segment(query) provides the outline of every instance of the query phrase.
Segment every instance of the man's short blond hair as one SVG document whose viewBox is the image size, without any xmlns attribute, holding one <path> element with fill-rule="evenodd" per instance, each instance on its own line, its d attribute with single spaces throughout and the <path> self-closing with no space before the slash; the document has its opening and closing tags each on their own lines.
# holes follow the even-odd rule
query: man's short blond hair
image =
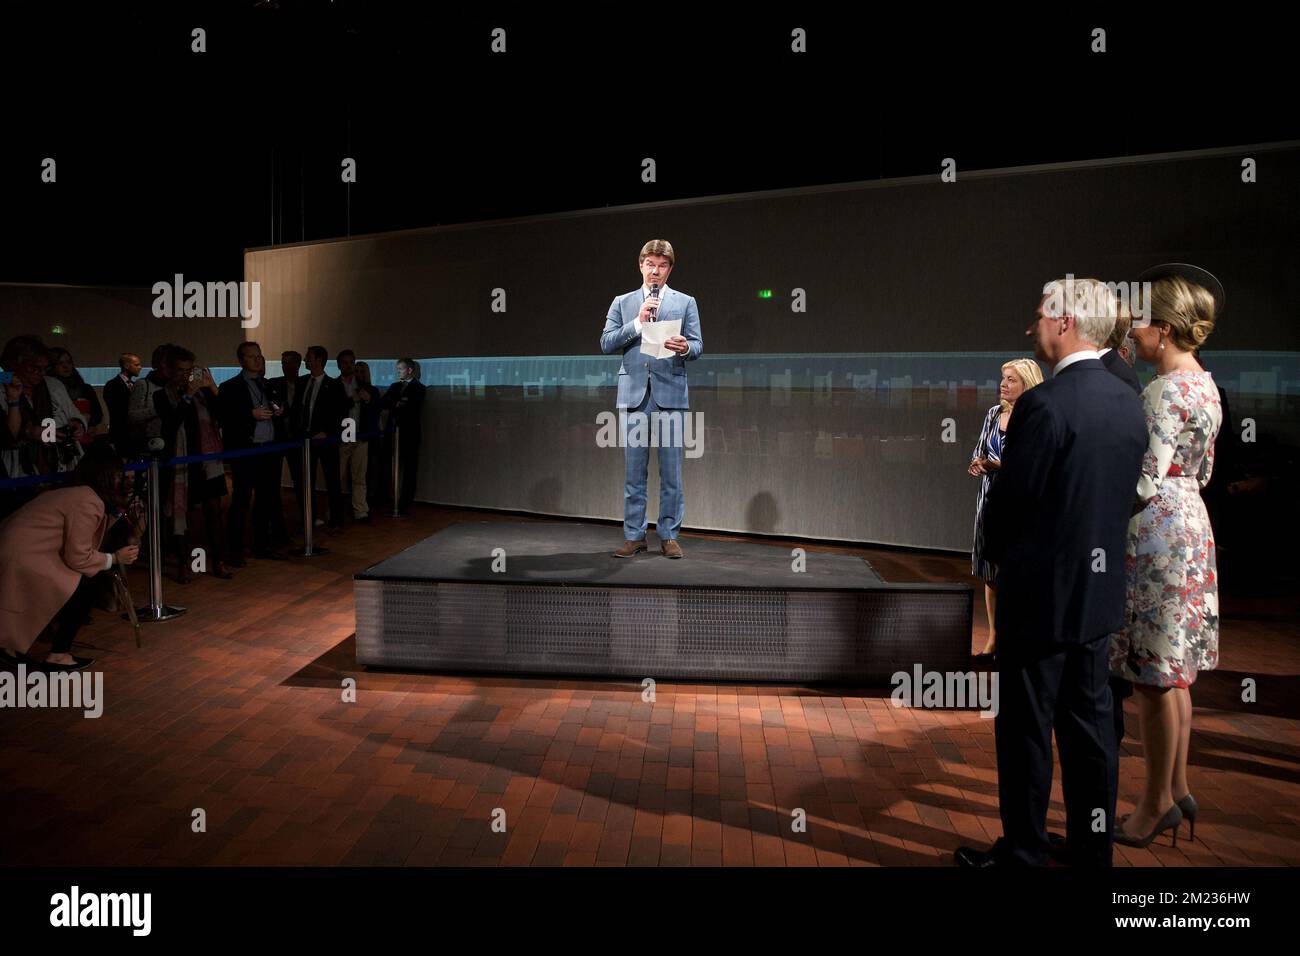
<svg viewBox="0 0 1300 956">
<path fill-rule="evenodd" d="M 666 240 L 657 239 L 646 242 L 639 253 L 638 266 L 642 264 L 647 256 L 655 255 L 664 257 L 668 259 L 670 266 L 675 266 L 675 257 L 672 245 Z"/>
</svg>

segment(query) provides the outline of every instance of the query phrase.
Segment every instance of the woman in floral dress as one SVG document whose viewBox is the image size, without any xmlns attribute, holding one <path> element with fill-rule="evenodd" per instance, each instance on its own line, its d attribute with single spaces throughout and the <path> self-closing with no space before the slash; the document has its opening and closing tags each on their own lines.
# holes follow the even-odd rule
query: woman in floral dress
<svg viewBox="0 0 1300 956">
<path fill-rule="evenodd" d="M 1214 538 L 1201 492 L 1212 474 L 1214 443 L 1223 419 L 1217 386 L 1193 355 L 1211 333 L 1223 297 L 1216 279 L 1192 267 L 1160 267 L 1165 274 L 1151 282 L 1148 325 L 1132 329 L 1138 356 L 1153 365 L 1158 373 L 1142 394 L 1150 438 L 1137 489 L 1138 512 L 1130 522 L 1126 552 L 1127 596 L 1126 627 L 1111 638 L 1111 673 L 1134 683 L 1147 777 L 1144 792 L 1134 812 L 1116 822 L 1115 840 L 1130 845 L 1145 845 L 1163 829 L 1175 830 L 1185 816 L 1194 820 L 1196 808 L 1185 777 L 1191 724 L 1190 687 L 1200 672 L 1217 666 L 1219 616 Z"/>
</svg>

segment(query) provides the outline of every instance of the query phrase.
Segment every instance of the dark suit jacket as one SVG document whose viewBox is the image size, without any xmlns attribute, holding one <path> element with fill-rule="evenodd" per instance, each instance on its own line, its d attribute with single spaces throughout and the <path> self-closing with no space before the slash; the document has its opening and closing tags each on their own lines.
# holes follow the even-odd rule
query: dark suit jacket
<svg viewBox="0 0 1300 956">
<path fill-rule="evenodd" d="M 102 392 L 104 402 L 109 414 L 109 438 L 122 454 L 126 453 L 130 437 L 130 422 L 127 414 L 131 392 L 118 374 L 104 384 Z"/>
<path fill-rule="evenodd" d="M 378 429 L 382 398 L 377 388 L 363 383 L 358 379 L 354 378 L 354 390 L 359 388 L 367 393 L 370 400 L 366 402 L 356 402 L 359 412 L 357 416 L 356 429 L 358 439 L 362 435 Z"/>
<path fill-rule="evenodd" d="M 1064 368 L 1059 375 L 1021 395 L 1009 421 L 1000 471 L 989 492 L 985 523 L 985 554 L 998 565 L 996 621 L 1000 653 L 1032 652 L 1049 644 L 1083 644 L 1122 628 L 1125 602 L 1125 540 L 1141 466 L 1148 440 L 1141 400 L 1097 359 L 1084 359 Z"/>
<path fill-rule="evenodd" d="M 1102 364 L 1113 374 L 1130 386 L 1134 392 L 1141 394 L 1142 388 L 1138 378 L 1131 367 L 1115 349 L 1111 349 L 1101 357 Z"/>
<path fill-rule="evenodd" d="M 381 409 L 390 410 L 390 425 L 397 425 L 402 429 L 405 436 L 404 441 L 414 437 L 418 442 L 420 434 L 421 415 L 426 393 L 426 386 L 415 380 L 404 383 L 399 381 L 390 386 L 382 398 Z"/>
<path fill-rule="evenodd" d="M 241 373 L 219 384 L 217 406 L 225 448 L 230 450 L 251 447 L 257 422 L 252 416 L 253 406 L 252 395 Z M 271 419 L 273 426 L 273 441 L 283 441 L 287 437 L 283 414 Z M 263 379 L 262 384 L 269 398 L 274 396 L 274 391 L 267 380 Z"/>
<path fill-rule="evenodd" d="M 297 430 L 297 421 L 293 416 L 293 410 L 302 391 L 303 387 L 310 376 L 305 374 L 300 374 L 294 380 L 294 395 L 291 401 L 288 396 L 288 382 L 287 377 L 283 375 L 267 379 L 272 394 L 276 402 L 286 410 L 283 415 L 287 437 L 292 438 L 301 437 Z"/>
<path fill-rule="evenodd" d="M 309 422 L 306 400 L 311 381 L 310 375 L 296 387 L 294 407 L 291 411 L 292 421 L 296 423 L 298 437 L 311 437 L 323 432 L 327 437 L 342 434 L 342 420 L 350 414 L 351 405 L 340 380 L 326 374 L 321 377 L 319 396 L 315 400 L 313 411 Z"/>
</svg>

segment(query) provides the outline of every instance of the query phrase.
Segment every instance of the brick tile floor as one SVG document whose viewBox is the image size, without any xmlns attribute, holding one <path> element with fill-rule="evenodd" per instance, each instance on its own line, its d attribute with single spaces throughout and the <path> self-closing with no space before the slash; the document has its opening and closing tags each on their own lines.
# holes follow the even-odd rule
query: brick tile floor
<svg viewBox="0 0 1300 956">
<path fill-rule="evenodd" d="M 329 555 L 290 562 L 252 561 L 229 582 L 203 577 L 186 586 L 167 584 L 166 600 L 189 607 L 184 618 L 146 628 L 138 650 L 127 626 L 100 610 L 81 638 L 104 674 L 106 705 L 101 719 L 84 719 L 79 712 L 25 709 L 0 711 L 0 862 L 10 865 L 215 865 L 806 866 L 948 865 L 955 846 L 990 843 L 999 833 L 992 722 L 974 713 L 893 708 L 887 690 L 659 683 L 654 703 L 643 702 L 639 683 L 365 671 L 354 664 L 352 573 L 458 520 L 529 520 L 418 506 L 408 520 L 376 519 L 324 538 Z M 1251 603 L 1238 615 L 1225 599 L 1221 669 L 1203 675 L 1194 690 L 1191 786 L 1203 809 L 1195 841 L 1116 851 L 1117 865 L 1300 865 L 1300 648 L 1295 599 Z M 865 555 L 888 580 L 969 580 L 966 558 L 815 546 Z M 1121 758 L 1121 807 L 1130 806 L 1142 783 L 1141 744 L 1130 736 Z M 984 609 L 978 597 L 973 649 L 984 642 Z M 1242 680 L 1256 679 L 1258 703 L 1241 702 Z M 1063 823 L 1058 778 L 1049 819 Z M 341 700 L 345 678 L 356 680 L 356 703 Z M 146 594 L 145 573 L 132 569 L 137 599 Z M 206 833 L 191 828 L 196 809 L 206 814 Z"/>
</svg>

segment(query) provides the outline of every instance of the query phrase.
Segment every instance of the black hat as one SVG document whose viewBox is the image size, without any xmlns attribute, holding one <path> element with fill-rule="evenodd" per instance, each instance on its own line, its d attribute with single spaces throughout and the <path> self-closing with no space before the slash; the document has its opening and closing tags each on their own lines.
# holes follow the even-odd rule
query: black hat
<svg viewBox="0 0 1300 956">
<path fill-rule="evenodd" d="M 1146 270 L 1138 278 L 1138 282 L 1154 282 L 1160 279 L 1177 276 L 1194 285 L 1200 286 L 1212 295 L 1215 307 L 1215 322 L 1220 319 L 1224 309 L 1226 299 L 1224 289 L 1220 281 L 1211 273 L 1197 266 L 1185 263 L 1165 263 Z"/>
</svg>

